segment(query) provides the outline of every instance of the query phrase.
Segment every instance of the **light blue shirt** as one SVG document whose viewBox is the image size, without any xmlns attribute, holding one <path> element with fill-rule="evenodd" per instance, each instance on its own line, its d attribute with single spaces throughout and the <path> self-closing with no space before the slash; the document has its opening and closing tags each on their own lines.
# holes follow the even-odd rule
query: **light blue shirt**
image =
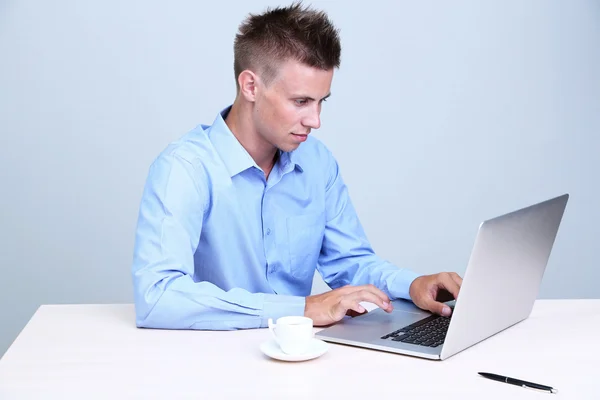
<svg viewBox="0 0 600 400">
<path fill-rule="evenodd" d="M 167 147 L 151 165 L 142 197 L 137 225 L 132 269 L 137 326 L 153 328 L 226 330 L 265 327 L 268 319 L 289 315 L 304 315 L 305 297 L 310 295 L 315 268 L 331 288 L 372 283 L 392 298 L 410 298 L 407 290 L 418 274 L 386 262 L 375 255 L 359 221 L 334 157 L 322 143 L 311 136 L 293 152 L 281 152 L 268 179 L 224 123 L 229 107 L 219 113 L 211 126 L 201 125 Z"/>
</svg>

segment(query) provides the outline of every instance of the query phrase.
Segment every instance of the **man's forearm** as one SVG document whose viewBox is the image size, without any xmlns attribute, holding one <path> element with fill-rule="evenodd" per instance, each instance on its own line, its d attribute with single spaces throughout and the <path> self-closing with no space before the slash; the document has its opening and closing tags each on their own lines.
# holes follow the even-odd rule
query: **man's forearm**
<svg viewBox="0 0 600 400">
<path fill-rule="evenodd" d="M 135 296 L 136 314 L 136 323 L 138 327 L 172 329 L 233 330 L 266 327 L 268 318 L 276 319 L 286 315 L 304 315 L 305 297 L 257 293 L 251 293 L 243 289 L 233 289 L 229 291 L 225 291 L 208 282 L 195 282 L 188 276 L 184 275 L 170 280 L 163 279 L 154 284 L 143 284 L 144 277 L 137 283 Z M 168 280 L 168 284 L 162 284 Z"/>
</svg>

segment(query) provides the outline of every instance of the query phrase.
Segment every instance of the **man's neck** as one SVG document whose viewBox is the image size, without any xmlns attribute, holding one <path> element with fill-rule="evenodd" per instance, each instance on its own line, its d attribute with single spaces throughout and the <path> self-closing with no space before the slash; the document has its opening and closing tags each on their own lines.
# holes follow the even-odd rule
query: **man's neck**
<svg viewBox="0 0 600 400">
<path fill-rule="evenodd" d="M 235 101 L 225 119 L 225 123 L 240 143 L 246 150 L 257 164 L 264 172 L 267 179 L 277 159 L 277 149 L 273 146 L 263 140 L 255 130 L 250 117 L 251 114 L 250 105 L 245 105 Z"/>
</svg>

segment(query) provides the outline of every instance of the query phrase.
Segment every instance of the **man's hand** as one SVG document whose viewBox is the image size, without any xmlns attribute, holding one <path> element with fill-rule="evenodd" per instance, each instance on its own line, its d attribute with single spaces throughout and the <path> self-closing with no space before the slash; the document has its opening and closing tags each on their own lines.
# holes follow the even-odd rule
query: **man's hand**
<svg viewBox="0 0 600 400">
<path fill-rule="evenodd" d="M 325 293 L 306 297 L 305 310 L 304 315 L 312 319 L 314 326 L 325 326 L 339 321 L 351 310 L 360 314 L 366 311 L 359 303 L 363 301 L 373 303 L 389 313 L 393 308 L 387 295 L 379 289 L 372 285 L 364 285 L 362 286 L 347 286 L 329 291 Z"/>
<path fill-rule="evenodd" d="M 420 276 L 413 281 L 409 289 L 409 294 L 413 302 L 419 307 L 425 310 L 444 316 L 450 316 L 452 311 L 449 307 L 441 302 L 451 300 L 451 298 L 442 299 L 441 297 L 447 292 L 456 300 L 462 283 L 462 278 L 454 272 L 443 272 L 437 274 Z"/>
</svg>

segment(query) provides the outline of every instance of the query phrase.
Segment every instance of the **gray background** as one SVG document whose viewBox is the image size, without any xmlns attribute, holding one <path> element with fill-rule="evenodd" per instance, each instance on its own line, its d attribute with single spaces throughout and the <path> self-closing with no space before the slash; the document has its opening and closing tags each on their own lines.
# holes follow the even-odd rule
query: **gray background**
<svg viewBox="0 0 600 400">
<path fill-rule="evenodd" d="M 395 263 L 425 273 L 451 269 L 463 274 L 479 221 L 568 191 L 571 197 L 542 286 L 539 298 L 600 298 L 597 249 L 600 235 L 598 172 L 600 168 L 600 1 L 474 1 L 445 2 L 349 1 L 315 1 L 311 4 L 326 9 L 340 30 L 343 42 L 342 66 L 333 79 L 332 97 L 324 106 L 321 129 L 316 133 L 336 154 L 357 209 L 376 252 Z M 137 211 L 148 165 L 167 144 L 200 123 L 210 123 L 218 111 L 230 103 L 235 95 L 232 42 L 238 25 L 248 12 L 259 12 L 278 2 L 125 1 L 79 2 L 74 0 L 52 2 L 0 1 L 0 317 L 0 356 L 41 303 L 112 303 L 132 301 L 130 267 Z M 322 282 L 317 280 L 315 291 L 325 290 Z"/>
</svg>

